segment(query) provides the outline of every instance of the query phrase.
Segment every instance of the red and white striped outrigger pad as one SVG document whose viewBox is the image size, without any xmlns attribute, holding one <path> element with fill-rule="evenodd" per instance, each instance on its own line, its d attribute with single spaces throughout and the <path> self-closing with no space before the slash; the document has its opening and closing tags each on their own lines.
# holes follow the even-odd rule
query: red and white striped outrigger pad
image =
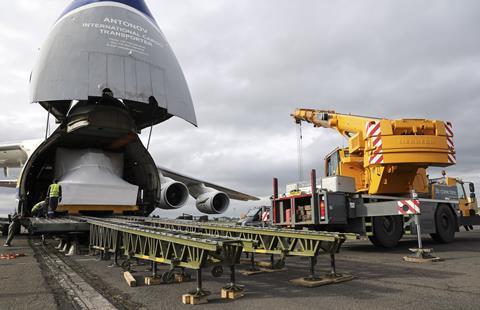
<svg viewBox="0 0 480 310">
<path fill-rule="evenodd" d="M 381 129 L 380 122 L 376 121 L 373 121 L 366 124 L 366 137 L 367 139 L 371 138 L 372 147 L 374 148 L 373 154 L 370 156 L 369 163 L 372 164 L 381 164 L 384 162 L 384 158 L 382 152 L 382 146 Z"/>
<path fill-rule="evenodd" d="M 454 148 L 453 135 L 454 137 L 453 131 L 453 127 L 451 123 L 449 122 L 445 122 L 445 127 L 446 133 L 448 149 L 452 152 L 448 154 L 448 157 L 449 163 L 454 164 L 456 164 L 456 158 L 454 153 Z"/>
<path fill-rule="evenodd" d="M 268 221 L 269 217 L 269 212 L 267 211 L 263 211 L 261 217 L 262 217 L 262 221 L 264 222 Z"/>
<path fill-rule="evenodd" d="M 405 200 L 397 201 L 398 209 L 398 214 L 403 215 L 421 214 L 420 213 L 420 201 L 415 199 L 413 200 Z"/>
</svg>

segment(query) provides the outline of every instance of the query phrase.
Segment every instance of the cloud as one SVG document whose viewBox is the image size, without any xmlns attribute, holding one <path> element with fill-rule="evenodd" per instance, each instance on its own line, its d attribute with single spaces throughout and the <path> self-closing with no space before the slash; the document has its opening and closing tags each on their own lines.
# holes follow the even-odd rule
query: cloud
<svg viewBox="0 0 480 310">
<path fill-rule="evenodd" d="M 265 197 L 271 193 L 271 177 L 278 176 L 282 184 L 298 180 L 295 127 L 289 115 L 296 107 L 331 109 L 341 112 L 390 118 L 431 118 L 451 121 L 454 125 L 458 164 L 447 170 L 480 181 L 477 158 L 480 151 L 478 117 L 480 110 L 480 44 L 478 38 L 480 3 L 476 1 L 337 1 L 308 0 L 297 2 L 284 0 L 147 1 L 153 13 L 180 61 L 191 90 L 199 123 L 199 129 L 175 118 L 155 127 L 151 149 L 154 158 L 160 164 L 213 182 Z M 42 136 L 46 116 L 42 107 L 28 104 L 28 77 L 38 49 L 54 21 L 70 1 L 42 1 L 42 14 L 33 13 L 29 0 L 0 4 L 0 20 L 3 26 L 0 32 L 0 69 L 4 77 L 0 92 L 3 111 L 0 115 L 0 139 L 11 140 Z M 329 151 L 346 143 L 336 132 L 304 126 L 304 168 L 323 171 L 323 158 Z M 145 129 L 142 137 L 145 141 L 149 131 Z"/>
</svg>

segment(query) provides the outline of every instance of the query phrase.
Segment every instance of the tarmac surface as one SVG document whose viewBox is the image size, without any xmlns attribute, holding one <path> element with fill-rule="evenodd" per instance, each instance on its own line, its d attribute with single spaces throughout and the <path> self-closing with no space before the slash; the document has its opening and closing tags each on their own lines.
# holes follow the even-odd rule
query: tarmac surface
<svg viewBox="0 0 480 310">
<path fill-rule="evenodd" d="M 0 298 L 0 309 L 57 309 L 60 304 L 56 302 L 55 297 L 57 290 L 47 283 L 48 276 L 37 259 L 31 242 L 26 237 L 22 236 L 15 239 L 12 243 L 13 247 L 0 247 L 0 254 L 12 253 L 23 254 L 26 256 L 13 259 L 0 259 L 0 279 L 1 283 Z M 1 246 L 4 242 L 5 236 L 1 241 Z"/>
<path fill-rule="evenodd" d="M 139 283 L 139 287 L 128 287 L 123 277 L 123 270 L 118 267 L 109 267 L 113 261 L 101 261 L 98 257 L 85 254 L 67 257 L 53 248 L 53 239 L 46 248 L 37 240 L 21 236 L 14 240 L 14 247 L 0 249 L 0 254 L 9 252 L 23 253 L 27 256 L 10 260 L 0 260 L 0 277 L 2 284 L 0 294 L 0 309 L 85 309 L 82 299 L 104 298 L 118 309 L 186 309 L 190 307 L 201 309 L 320 309 L 403 309 L 409 308 L 428 309 L 480 309 L 480 229 L 475 231 L 458 233 L 453 244 L 437 244 L 424 236 L 424 246 L 434 248 L 436 255 L 442 258 L 441 262 L 417 264 L 404 262 L 402 257 L 409 254 L 408 249 L 416 246 L 416 239 L 412 237 L 404 238 L 398 248 L 392 251 L 379 250 L 366 241 L 347 242 L 337 256 L 337 271 L 355 276 L 353 281 L 313 288 L 300 287 L 290 284 L 289 280 L 308 275 L 308 259 L 287 257 L 287 270 L 248 276 L 237 274 L 238 284 L 244 285 L 246 290 L 245 296 L 236 300 L 224 300 L 220 298 L 220 288 L 229 282 L 228 270 L 221 278 L 214 278 L 207 269 L 203 274 L 204 288 L 212 292 L 206 305 L 187 306 L 181 303 L 181 295 L 195 289 L 195 281 L 166 285 L 147 286 L 143 284 L 144 276 L 149 276 L 148 265 L 133 265 L 133 274 Z M 328 270 L 329 261 L 326 256 L 319 258 L 316 274 L 320 275 Z M 52 270 L 46 261 L 56 261 L 64 267 Z M 65 282 L 74 288 L 79 287 L 78 291 L 65 288 Z M 240 265 L 237 270 L 246 269 L 247 265 Z M 259 256 L 258 260 L 268 260 L 268 257 Z M 162 266 L 158 272 L 168 270 Z M 57 272 L 67 276 L 59 277 Z M 75 295 L 80 290 L 82 294 Z"/>
</svg>

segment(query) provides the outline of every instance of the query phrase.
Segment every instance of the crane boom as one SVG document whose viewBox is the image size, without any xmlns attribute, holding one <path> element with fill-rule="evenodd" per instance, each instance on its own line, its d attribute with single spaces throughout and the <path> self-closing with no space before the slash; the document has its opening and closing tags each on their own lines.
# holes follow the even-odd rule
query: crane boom
<svg viewBox="0 0 480 310">
<path fill-rule="evenodd" d="M 343 175 L 355 178 L 357 190 L 371 194 L 402 194 L 414 190 L 420 193 L 428 192 L 428 181 L 425 170 L 430 166 L 445 167 L 456 163 L 452 127 L 450 123 L 438 120 L 418 119 L 400 119 L 394 120 L 337 113 L 329 110 L 301 109 L 296 109 L 292 115 L 297 123 L 304 122 L 310 123 L 317 127 L 332 128 L 348 139 L 348 148 L 337 149 L 326 157 L 326 175 Z"/>
<path fill-rule="evenodd" d="M 330 128 L 334 129 L 347 138 L 363 129 L 366 123 L 378 120 L 377 118 L 368 117 L 335 113 L 334 111 L 325 110 L 303 109 L 296 109 L 292 115 L 297 123 L 304 121 L 312 124 L 316 127 Z"/>
</svg>

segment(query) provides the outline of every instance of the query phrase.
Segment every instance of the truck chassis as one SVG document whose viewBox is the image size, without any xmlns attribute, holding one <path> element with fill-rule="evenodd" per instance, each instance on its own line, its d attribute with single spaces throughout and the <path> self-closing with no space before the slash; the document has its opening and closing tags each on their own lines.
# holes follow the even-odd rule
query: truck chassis
<svg viewBox="0 0 480 310">
<path fill-rule="evenodd" d="M 303 229 L 352 232 L 368 237 L 374 245 L 387 248 L 395 247 L 404 234 L 417 234 L 417 229 L 413 218 L 418 213 L 422 233 L 428 233 L 436 242 L 447 243 L 454 241 L 455 233 L 463 226 L 469 231 L 473 225 L 480 225 L 480 215 L 463 216 L 459 208 L 459 202 L 449 197 L 442 199 L 417 198 L 414 192 L 412 197 L 400 197 L 369 195 L 358 193 L 335 192 L 317 188 L 315 171 L 313 169 L 311 177 L 311 193 L 278 196 L 278 180 L 274 178 L 273 187 L 274 192 L 270 219 L 270 223 L 275 226 Z"/>
</svg>

